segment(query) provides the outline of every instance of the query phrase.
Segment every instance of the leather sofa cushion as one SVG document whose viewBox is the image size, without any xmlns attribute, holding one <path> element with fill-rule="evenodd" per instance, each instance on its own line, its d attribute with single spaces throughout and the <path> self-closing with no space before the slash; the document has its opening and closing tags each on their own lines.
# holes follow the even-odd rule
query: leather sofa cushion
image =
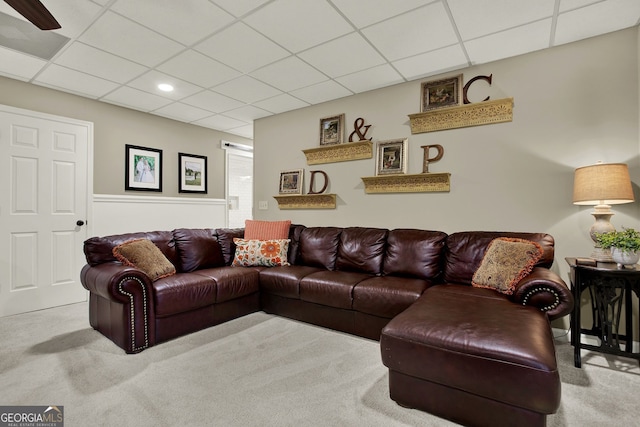
<svg viewBox="0 0 640 427">
<path fill-rule="evenodd" d="M 404 276 L 425 279 L 436 279 L 441 276 L 443 252 L 447 234 L 443 232 L 412 229 L 396 229 L 390 231 L 387 238 L 387 245 L 383 268 L 383 275 L 389 275 Z"/>
<path fill-rule="evenodd" d="M 446 244 L 444 274 L 444 280 L 447 282 L 471 284 L 473 275 L 480 265 L 487 248 L 493 239 L 500 237 L 516 238 L 528 240 L 538 243 L 543 250 L 543 255 L 535 265 L 550 268 L 553 262 L 554 252 L 554 240 L 552 236 L 544 233 L 495 232 L 473 231 L 475 232 L 461 232 L 450 234 L 446 239 Z"/>
<path fill-rule="evenodd" d="M 260 286 L 263 291 L 273 294 L 288 298 L 299 299 L 300 294 L 299 285 L 301 279 L 311 274 L 322 270 L 316 267 L 302 266 L 297 266 L 293 265 L 284 267 L 274 267 L 262 270 L 260 273 Z"/>
<path fill-rule="evenodd" d="M 141 232 L 90 238 L 85 241 L 83 247 L 87 263 L 92 266 L 108 262 L 113 262 L 117 260 L 112 253 L 113 248 L 127 241 L 139 239 L 147 239 L 153 242 L 173 265 L 179 265 L 179 260 L 171 231 L 155 231 L 151 232 Z"/>
<path fill-rule="evenodd" d="M 193 273 L 216 281 L 216 303 L 221 303 L 255 293 L 259 291 L 259 274 L 260 269 L 252 268 L 234 267 L 224 266 L 224 267 L 208 269 L 198 270 Z"/>
<path fill-rule="evenodd" d="M 381 275 L 382 264 L 385 248 L 388 230 L 384 229 L 357 227 L 343 228 L 340 236 L 340 240 L 335 267 L 337 270 L 359 272 L 377 275 Z"/>
<path fill-rule="evenodd" d="M 301 279 L 300 284 L 300 299 L 304 301 L 311 302 L 331 307 L 346 309 L 352 309 L 352 301 L 353 289 L 356 284 L 372 276 L 367 274 L 351 272 L 322 270 L 318 272 L 310 274 Z"/>
<path fill-rule="evenodd" d="M 177 250 L 180 260 L 180 271 L 185 272 L 191 272 L 199 269 L 219 267 L 224 265 L 224 261 L 220 244 L 218 242 L 211 229 L 187 229 L 183 228 L 174 230 L 173 233 Z"/>
<path fill-rule="evenodd" d="M 433 286 L 409 308 L 390 321 L 382 331 L 381 344 L 383 363 L 391 370 L 519 407 L 542 413 L 554 413 L 560 400 L 560 383 L 551 328 L 545 314 L 532 307 L 525 307 L 515 304 L 497 292 L 487 289 L 450 284 Z"/>
<path fill-rule="evenodd" d="M 301 232 L 299 246 L 299 257 L 298 264 L 314 267 L 323 268 L 327 270 L 334 270 L 342 228 L 332 227 L 310 227 L 305 229 Z"/>
<path fill-rule="evenodd" d="M 402 312 L 415 302 L 431 284 L 430 282 L 422 279 L 387 276 L 373 277 L 360 282 L 356 285 L 353 291 L 353 309 L 359 312 L 366 313 L 385 318 L 392 318 Z"/>
<path fill-rule="evenodd" d="M 216 303 L 217 286 L 216 281 L 211 278 L 193 273 L 179 273 L 172 276 L 158 280 L 153 283 L 155 304 L 155 312 L 157 317 L 162 317 L 184 312 Z"/>
<path fill-rule="evenodd" d="M 216 229 L 215 233 L 216 235 L 222 251 L 224 261 L 224 265 L 231 265 L 234 258 L 236 246 L 232 239 L 237 238 L 244 238 L 244 228 L 236 228 L 234 229 Z"/>
</svg>

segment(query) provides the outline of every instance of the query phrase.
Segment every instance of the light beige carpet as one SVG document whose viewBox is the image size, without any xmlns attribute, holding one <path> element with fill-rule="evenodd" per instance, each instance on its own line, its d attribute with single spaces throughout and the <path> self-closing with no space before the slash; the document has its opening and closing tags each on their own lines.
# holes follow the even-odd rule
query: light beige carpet
<svg viewBox="0 0 640 427">
<path fill-rule="evenodd" d="M 388 398 L 387 371 L 381 362 L 377 342 L 261 313 L 257 313 L 150 348 L 137 355 L 128 355 L 88 325 L 87 304 L 82 303 L 0 319 L 0 405 L 64 405 L 65 426 L 445 426 L 453 424 L 425 413 L 400 407 Z M 583 369 L 573 368 L 571 346 L 559 340 L 557 347 L 563 390 L 562 404 L 558 413 L 548 418 L 548 426 L 636 426 L 640 421 L 640 412 L 636 395 L 640 385 L 640 372 L 637 361 L 583 352 Z"/>
</svg>

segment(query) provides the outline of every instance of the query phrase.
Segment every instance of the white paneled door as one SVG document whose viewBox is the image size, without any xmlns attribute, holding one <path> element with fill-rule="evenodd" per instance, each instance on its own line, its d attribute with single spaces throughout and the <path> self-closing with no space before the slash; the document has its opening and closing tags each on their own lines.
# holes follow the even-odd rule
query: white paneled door
<svg viewBox="0 0 640 427">
<path fill-rule="evenodd" d="M 89 123 L 0 105 L 0 317 L 83 301 L 87 295 L 79 280 L 80 270 L 85 263 L 82 246 L 89 233 L 87 224 L 92 178 L 90 174 L 92 158 L 93 124 Z"/>
</svg>

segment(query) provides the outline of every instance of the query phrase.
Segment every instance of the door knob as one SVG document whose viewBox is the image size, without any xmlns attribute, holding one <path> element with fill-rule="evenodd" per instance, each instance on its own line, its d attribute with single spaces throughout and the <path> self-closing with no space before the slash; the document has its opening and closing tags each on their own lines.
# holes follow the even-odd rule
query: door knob
<svg viewBox="0 0 640 427">
<path fill-rule="evenodd" d="M 82 220 L 78 220 L 76 223 L 77 226 L 82 226 L 86 223 Z"/>
</svg>

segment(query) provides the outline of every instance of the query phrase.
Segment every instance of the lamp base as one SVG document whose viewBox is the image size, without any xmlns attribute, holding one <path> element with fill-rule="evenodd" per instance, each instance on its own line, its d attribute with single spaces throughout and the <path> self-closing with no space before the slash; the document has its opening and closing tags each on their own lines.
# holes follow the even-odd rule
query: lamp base
<svg viewBox="0 0 640 427">
<path fill-rule="evenodd" d="M 610 249 L 608 248 L 602 248 L 595 246 L 597 247 L 594 247 L 593 251 L 590 257 L 595 260 L 599 262 L 613 262 Z"/>
</svg>

